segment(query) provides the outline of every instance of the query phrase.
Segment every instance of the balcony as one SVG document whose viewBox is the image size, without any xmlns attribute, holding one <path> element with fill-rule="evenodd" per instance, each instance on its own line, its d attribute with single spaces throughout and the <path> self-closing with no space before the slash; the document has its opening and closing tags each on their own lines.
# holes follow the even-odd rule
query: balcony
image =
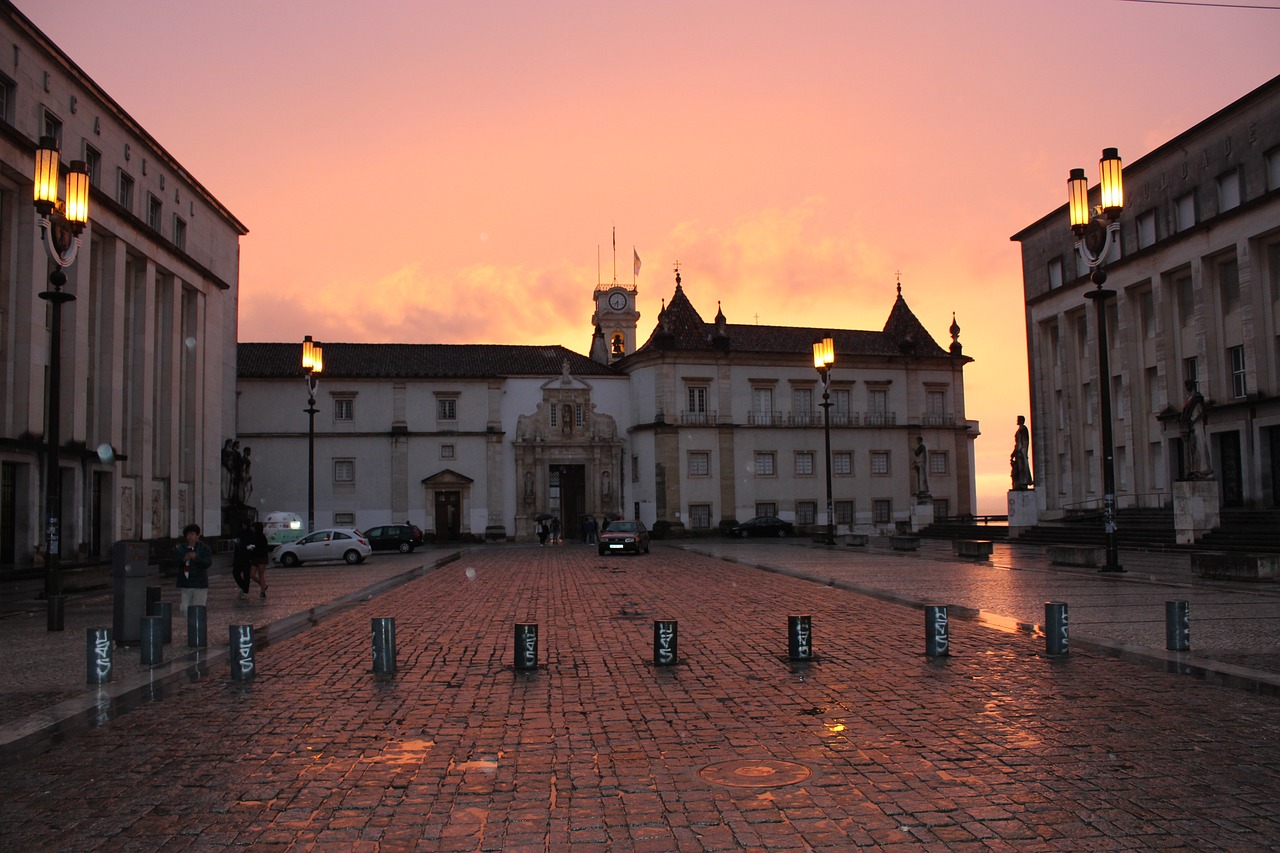
<svg viewBox="0 0 1280 853">
<path fill-rule="evenodd" d="M 715 426 L 718 422 L 718 414 L 715 412 L 697 412 L 683 411 L 679 414 L 681 426 Z"/>
<path fill-rule="evenodd" d="M 922 416 L 922 426 L 931 427 L 954 427 L 956 424 L 956 418 L 954 414 L 944 413 L 927 413 Z"/>
</svg>

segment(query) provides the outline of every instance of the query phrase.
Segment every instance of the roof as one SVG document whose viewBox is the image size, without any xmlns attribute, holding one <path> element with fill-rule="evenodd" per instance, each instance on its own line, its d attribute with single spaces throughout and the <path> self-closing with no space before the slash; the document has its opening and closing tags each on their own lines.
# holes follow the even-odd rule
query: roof
<svg viewBox="0 0 1280 853">
<path fill-rule="evenodd" d="M 354 378 L 475 379 L 516 376 L 547 377 L 561 374 L 566 361 L 573 376 L 621 376 L 618 371 L 560 346 L 529 346 L 494 344 L 435 344 L 323 343 L 324 377 Z M 241 343 L 237 347 L 237 377 L 244 379 L 296 378 L 302 376 L 302 343 Z"/>
</svg>

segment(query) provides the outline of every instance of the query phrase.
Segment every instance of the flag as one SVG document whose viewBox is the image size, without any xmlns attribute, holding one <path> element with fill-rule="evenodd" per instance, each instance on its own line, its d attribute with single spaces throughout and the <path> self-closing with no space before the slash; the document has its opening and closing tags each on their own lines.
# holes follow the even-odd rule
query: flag
<svg viewBox="0 0 1280 853">
<path fill-rule="evenodd" d="M 641 259 L 640 259 L 637 251 L 633 248 L 633 252 L 634 260 L 633 265 L 634 271 L 634 275 L 638 276 L 641 268 Z"/>
</svg>

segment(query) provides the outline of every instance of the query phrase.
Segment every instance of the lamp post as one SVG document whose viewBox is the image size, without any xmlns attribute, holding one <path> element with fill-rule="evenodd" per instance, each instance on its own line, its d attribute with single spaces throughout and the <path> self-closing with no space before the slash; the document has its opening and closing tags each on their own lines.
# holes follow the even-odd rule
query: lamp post
<svg viewBox="0 0 1280 853">
<path fill-rule="evenodd" d="M 833 338 L 827 337 L 813 344 L 814 365 L 821 377 L 823 390 L 821 406 L 824 412 L 825 457 L 826 473 L 826 545 L 835 545 L 833 503 L 831 442 L 830 437 L 830 369 L 835 360 Z"/>
<path fill-rule="evenodd" d="M 1105 264 L 1113 245 L 1118 243 L 1120 226 L 1118 220 L 1123 207 L 1122 163 L 1116 148 L 1103 149 L 1100 165 L 1100 202 L 1095 208 L 1089 205 L 1088 182 L 1083 169 L 1072 169 L 1068 182 L 1070 225 L 1076 237 L 1076 249 L 1089 268 L 1095 289 L 1084 295 L 1095 303 L 1096 312 L 1104 498 L 1103 513 L 1106 559 L 1102 572 L 1124 572 L 1118 561 L 1114 460 L 1111 402 L 1111 389 L 1105 304 L 1116 292 L 1102 287 L 1106 280 Z"/>
<path fill-rule="evenodd" d="M 75 300 L 74 294 L 61 290 L 68 280 L 64 270 L 73 263 L 80 246 L 80 236 L 88 219 L 89 185 L 90 176 L 84 161 L 71 161 L 67 173 L 65 199 L 59 200 L 59 186 L 61 182 L 60 155 L 57 139 L 43 136 L 37 144 L 34 177 L 34 205 L 39 217 L 37 221 L 48 257 L 54 266 L 48 277 L 50 288 L 38 295 L 50 305 L 50 351 L 47 390 L 45 500 L 45 593 L 47 605 L 47 628 L 51 631 L 63 631 L 63 603 L 60 568 L 61 499 L 59 455 L 60 435 L 61 312 L 63 304 Z"/>
<path fill-rule="evenodd" d="M 315 529 L 314 464 L 315 460 L 314 448 L 315 444 L 314 417 L 317 412 L 315 396 L 318 385 L 318 375 L 323 372 L 323 363 L 322 346 L 307 335 L 304 339 L 302 347 L 302 367 L 305 372 L 309 398 L 308 407 L 305 411 L 309 417 L 308 440 L 308 504 L 307 527 L 308 533 Z"/>
</svg>

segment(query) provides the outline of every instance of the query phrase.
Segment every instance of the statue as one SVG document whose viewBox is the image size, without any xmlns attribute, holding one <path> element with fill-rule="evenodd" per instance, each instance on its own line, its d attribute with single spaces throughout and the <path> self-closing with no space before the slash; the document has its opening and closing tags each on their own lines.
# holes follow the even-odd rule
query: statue
<svg viewBox="0 0 1280 853">
<path fill-rule="evenodd" d="M 1204 399 L 1197 389 L 1194 381 L 1188 380 L 1183 384 L 1188 394 L 1179 419 L 1179 423 L 1182 436 L 1184 456 L 1184 478 L 1190 480 L 1213 479 L 1213 474 L 1207 434 L 1207 412 Z"/>
<path fill-rule="evenodd" d="M 921 437 L 917 437 L 917 443 L 914 453 L 914 468 L 916 480 L 916 496 L 929 496 L 928 469 L 928 451 Z"/>
<path fill-rule="evenodd" d="M 1028 490 L 1033 484 L 1033 479 L 1028 460 L 1029 448 L 1029 432 L 1025 424 L 1025 417 L 1020 415 L 1017 418 L 1017 428 L 1015 434 L 1015 444 L 1010 458 L 1011 466 L 1012 486 L 1013 490 Z"/>
<path fill-rule="evenodd" d="M 235 451 L 233 447 L 233 439 L 227 438 L 224 443 L 221 453 L 222 475 L 222 499 L 225 505 L 231 503 L 234 498 L 233 486 L 234 482 L 235 460 Z"/>
</svg>

